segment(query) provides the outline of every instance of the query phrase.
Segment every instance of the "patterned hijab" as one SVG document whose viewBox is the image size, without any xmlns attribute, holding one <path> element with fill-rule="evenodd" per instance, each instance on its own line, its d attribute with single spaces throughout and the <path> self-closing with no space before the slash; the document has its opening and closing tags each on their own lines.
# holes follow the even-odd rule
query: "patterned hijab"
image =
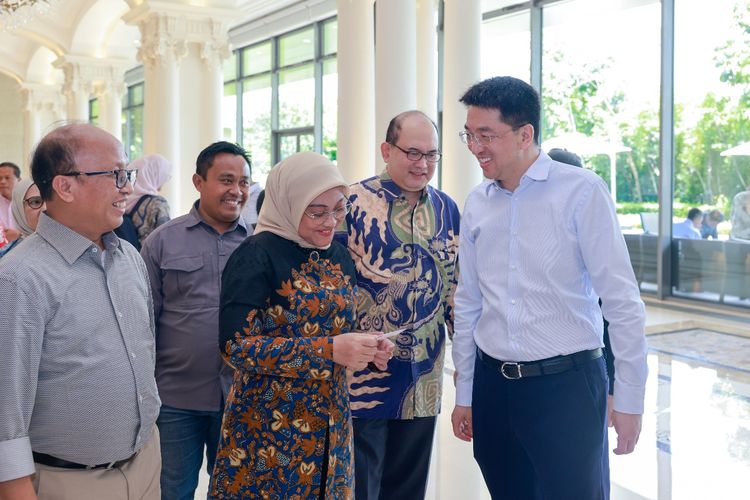
<svg viewBox="0 0 750 500">
<path fill-rule="evenodd" d="M 296 243 L 304 248 L 316 248 L 298 234 L 298 227 L 304 212 L 312 201 L 327 190 L 338 187 L 342 188 L 343 193 L 348 197 L 349 193 L 348 184 L 336 166 L 325 156 L 312 152 L 301 152 L 290 156 L 278 163 L 271 171 L 266 182 L 265 197 L 258 219 L 255 234 L 268 231 Z"/>
<path fill-rule="evenodd" d="M 14 187 L 11 200 L 11 212 L 17 228 L 21 233 L 24 238 L 28 236 L 35 231 L 29 226 L 24 209 L 24 199 L 29 189 L 34 183 L 30 177 L 27 177 L 16 183 Z"/>
<path fill-rule="evenodd" d="M 170 179 L 171 175 L 172 166 L 168 160 L 159 154 L 151 154 L 135 160 L 128 165 L 127 169 L 138 169 L 137 177 L 133 192 L 128 198 L 126 205 L 126 210 L 128 213 L 143 195 L 157 195 L 161 187 Z"/>
</svg>

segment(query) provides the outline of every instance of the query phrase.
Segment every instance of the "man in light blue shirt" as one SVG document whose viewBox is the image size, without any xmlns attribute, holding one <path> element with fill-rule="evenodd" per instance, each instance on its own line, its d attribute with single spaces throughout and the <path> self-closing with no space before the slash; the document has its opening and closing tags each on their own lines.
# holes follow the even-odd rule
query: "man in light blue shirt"
<svg viewBox="0 0 750 500">
<path fill-rule="evenodd" d="M 687 218 L 682 222 L 673 224 L 673 232 L 672 234 L 673 238 L 694 239 L 701 239 L 701 235 L 700 230 L 703 213 L 699 208 L 691 208 L 688 213 Z"/>
<path fill-rule="evenodd" d="M 590 171 L 553 161 L 539 147 L 540 101 L 534 88 L 513 77 L 497 77 L 474 84 L 460 100 L 468 106 L 465 130 L 459 133 L 479 162 L 487 180 L 469 193 L 462 218 L 459 243 L 461 268 L 455 302 L 454 363 L 458 372 L 456 404 L 452 416 L 453 432 L 460 439 L 474 442 L 474 453 L 493 499 L 571 498 L 592 500 L 609 498 L 609 472 L 607 442 L 607 379 L 602 351 L 602 311 L 608 319 L 617 372 L 612 417 L 618 436 L 615 454 L 632 453 L 640 433 L 647 369 L 644 331 L 645 313 L 611 198 L 605 183 Z"/>
</svg>

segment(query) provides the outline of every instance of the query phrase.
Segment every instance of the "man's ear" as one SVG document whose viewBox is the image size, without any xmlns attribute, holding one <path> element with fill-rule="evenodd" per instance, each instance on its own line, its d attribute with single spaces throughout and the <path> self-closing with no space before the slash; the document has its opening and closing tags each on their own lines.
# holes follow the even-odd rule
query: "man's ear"
<svg viewBox="0 0 750 500">
<path fill-rule="evenodd" d="M 520 132 L 521 132 L 522 144 L 527 148 L 534 143 L 534 133 L 535 131 L 533 125 L 528 123 L 521 127 Z"/>
<path fill-rule="evenodd" d="M 381 155 L 383 159 L 386 164 L 388 163 L 391 150 L 391 145 L 386 142 L 382 142 L 380 147 L 381 153 Z"/>
<path fill-rule="evenodd" d="M 73 201 L 75 197 L 74 194 L 73 177 L 58 175 L 53 178 L 51 183 L 53 191 L 63 202 L 69 203 Z"/>
<path fill-rule="evenodd" d="M 192 176 L 192 181 L 194 186 L 199 193 L 201 192 L 202 186 L 204 180 L 199 174 L 195 173 Z"/>
</svg>

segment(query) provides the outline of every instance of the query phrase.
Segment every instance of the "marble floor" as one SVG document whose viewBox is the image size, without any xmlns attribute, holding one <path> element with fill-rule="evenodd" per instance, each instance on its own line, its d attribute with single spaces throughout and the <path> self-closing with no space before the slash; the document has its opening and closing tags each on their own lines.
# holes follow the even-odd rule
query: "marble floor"
<svg viewBox="0 0 750 500">
<path fill-rule="evenodd" d="M 610 455 L 612 500 L 750 500 L 750 313 L 690 302 L 671 301 L 666 304 L 644 296 L 647 308 L 647 330 L 650 352 L 648 360 L 650 373 L 647 388 L 642 434 L 635 453 L 625 456 Z M 448 362 L 445 376 L 443 410 L 439 419 L 427 495 L 428 500 L 490 500 L 472 455 L 470 444 L 456 440 L 450 429 L 450 413 L 454 400 L 452 368 Z M 208 477 L 203 473 L 195 498 L 205 498 Z M 617 438 L 610 429 L 610 444 Z"/>
</svg>

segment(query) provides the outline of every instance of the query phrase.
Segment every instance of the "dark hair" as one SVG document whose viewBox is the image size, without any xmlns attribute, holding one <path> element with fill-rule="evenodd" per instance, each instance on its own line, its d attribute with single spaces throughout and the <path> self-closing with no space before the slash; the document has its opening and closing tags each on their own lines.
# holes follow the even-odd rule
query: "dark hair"
<svg viewBox="0 0 750 500">
<path fill-rule="evenodd" d="M 11 168 L 13 171 L 16 178 L 19 179 L 21 178 L 21 171 L 19 167 L 19 166 L 14 163 L 10 162 L 3 162 L 1 163 L 0 164 L 0 168 Z"/>
<path fill-rule="evenodd" d="M 527 124 L 531 124 L 534 130 L 534 143 L 539 144 L 540 124 L 540 101 L 538 92 L 529 84 L 519 79 L 507 76 L 486 79 L 475 84 L 466 91 L 459 101 L 466 105 L 489 109 L 497 109 L 500 113 L 500 121 L 509 125 L 515 129 Z"/>
<path fill-rule="evenodd" d="M 52 181 L 55 176 L 74 171 L 76 163 L 76 154 L 80 146 L 80 139 L 74 132 L 75 125 L 67 125 L 54 130 L 41 140 L 34 151 L 31 162 L 31 171 L 32 177 L 40 192 L 42 199 L 46 201 L 51 199 L 53 192 Z"/>
<path fill-rule="evenodd" d="M 557 148 L 553 148 L 548 151 L 548 156 L 552 159 L 559 162 L 578 167 L 583 167 L 583 163 L 581 158 L 576 154 L 572 152 L 565 149 Z"/>
<path fill-rule="evenodd" d="M 698 208 L 691 208 L 688 212 L 687 217 L 688 219 L 693 220 L 697 217 L 702 216 L 703 212 Z"/>
<path fill-rule="evenodd" d="M 256 201 L 256 214 L 259 214 L 265 198 L 265 189 L 263 189 L 259 194 Z"/>
<path fill-rule="evenodd" d="M 390 120 L 386 133 L 385 142 L 389 144 L 394 144 L 398 141 L 403 122 L 407 118 L 413 116 L 421 116 L 432 124 L 436 131 L 438 131 L 437 126 L 431 118 L 421 111 L 417 110 L 408 110 L 397 115 Z"/>
<path fill-rule="evenodd" d="M 252 167 L 250 154 L 243 148 L 236 144 L 225 141 L 219 141 L 210 145 L 201 151 L 198 156 L 196 162 L 196 173 L 206 180 L 207 172 L 212 165 L 216 156 L 223 153 L 240 156 L 245 159 L 252 175 Z"/>
</svg>

